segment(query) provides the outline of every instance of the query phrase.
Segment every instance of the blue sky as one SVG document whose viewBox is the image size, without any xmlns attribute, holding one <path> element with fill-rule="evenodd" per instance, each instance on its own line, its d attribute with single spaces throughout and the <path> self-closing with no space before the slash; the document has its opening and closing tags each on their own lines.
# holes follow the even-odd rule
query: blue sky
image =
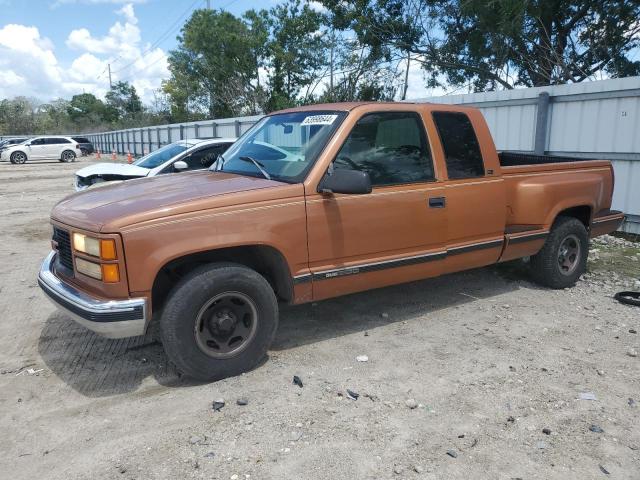
<svg viewBox="0 0 640 480">
<path fill-rule="evenodd" d="M 152 103 L 156 91 L 160 88 L 162 80 L 168 78 L 167 53 L 178 45 L 176 39 L 185 20 L 189 18 L 194 9 L 206 7 L 206 0 L 0 0 L 0 99 L 23 95 L 47 102 L 58 97 L 68 99 L 75 94 L 87 92 L 102 98 L 109 88 L 107 65 L 111 64 L 113 81 L 126 80 L 133 84 L 145 103 Z M 249 0 L 210 0 L 211 8 L 222 9 L 238 15 L 251 8 L 271 8 L 281 0 L 265 0 L 259 3 Z M 411 64 L 408 99 L 427 95 L 419 68 Z M 318 3 L 308 0 L 316 8 L 321 8 Z"/>
<path fill-rule="evenodd" d="M 206 7 L 206 0 L 0 0 L 0 98 L 8 98 L 18 95 L 25 95 L 47 101 L 57 97 L 70 98 L 74 93 L 90 92 L 102 97 L 108 88 L 107 64 L 111 63 L 114 80 L 127 80 L 134 84 L 146 102 L 152 101 L 154 91 L 168 75 L 166 64 L 166 54 L 177 45 L 176 38 L 182 25 L 194 9 Z M 254 6 L 250 0 L 211 0 L 211 8 L 223 8 L 237 15 Z M 275 2 L 263 6 L 268 7 Z"/>
</svg>

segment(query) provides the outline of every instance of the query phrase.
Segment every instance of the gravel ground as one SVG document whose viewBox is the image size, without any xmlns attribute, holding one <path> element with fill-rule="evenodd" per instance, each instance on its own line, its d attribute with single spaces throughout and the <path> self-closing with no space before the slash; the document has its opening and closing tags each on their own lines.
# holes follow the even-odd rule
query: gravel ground
<svg viewBox="0 0 640 480">
<path fill-rule="evenodd" d="M 532 479 L 640 479 L 640 361 L 639 357 L 640 308 L 621 305 L 612 298 L 615 291 L 640 287 L 640 244 L 609 238 L 594 243 L 590 273 L 574 289 L 550 291 L 529 282 L 522 264 L 502 265 L 297 307 L 283 307 L 277 340 L 264 363 L 248 374 L 207 385 L 181 380 L 151 336 L 113 341 L 89 333 L 55 310 L 36 286 L 38 265 L 50 248 L 48 217 L 51 206 L 72 190 L 72 173 L 92 159 L 73 164 L 0 164 L 0 192 L 3 202 L 0 250 L 5 266 L 0 272 L 0 451 L 0 477 L 15 479 L 137 478 L 274 479 L 447 479 L 451 478 Z M 210 405 L 221 397 L 226 405 L 216 413 Z M 295 374 L 304 382 L 302 388 L 291 383 Z M 244 407 L 235 403 L 242 397 L 249 402 Z M 360 395 L 351 400 L 347 389 Z"/>
</svg>

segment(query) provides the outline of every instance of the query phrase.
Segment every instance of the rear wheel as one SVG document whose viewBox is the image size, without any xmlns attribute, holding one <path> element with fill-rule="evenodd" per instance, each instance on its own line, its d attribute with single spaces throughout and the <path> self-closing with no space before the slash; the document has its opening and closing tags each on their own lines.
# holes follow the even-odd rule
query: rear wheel
<svg viewBox="0 0 640 480">
<path fill-rule="evenodd" d="M 62 153 L 60 161 L 65 162 L 71 162 L 75 161 L 76 157 L 76 153 L 70 150 L 66 150 L 62 152 Z"/>
<path fill-rule="evenodd" d="M 165 351 L 181 372 L 195 379 L 211 381 L 239 374 L 252 368 L 263 358 L 275 335 L 278 323 L 278 308 L 275 294 L 266 279 L 256 272 L 244 266 L 228 263 L 219 263 L 200 267 L 181 280 L 168 297 L 160 319 L 160 332 Z"/>
<path fill-rule="evenodd" d="M 25 153 L 23 152 L 15 152 L 11 155 L 10 159 L 11 163 L 18 164 L 23 164 L 27 161 L 27 157 Z"/>
<path fill-rule="evenodd" d="M 566 288 L 574 285 L 586 269 L 588 250 L 588 237 L 586 228 L 580 221 L 572 217 L 559 217 L 554 224 L 541 251 L 531 258 L 531 266 L 534 279 L 541 284 L 556 289 Z"/>
</svg>

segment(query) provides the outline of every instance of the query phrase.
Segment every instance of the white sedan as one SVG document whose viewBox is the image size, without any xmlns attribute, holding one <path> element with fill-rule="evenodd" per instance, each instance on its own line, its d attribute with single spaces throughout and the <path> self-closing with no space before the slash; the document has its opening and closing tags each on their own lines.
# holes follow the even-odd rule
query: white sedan
<svg viewBox="0 0 640 480">
<path fill-rule="evenodd" d="M 189 140 L 182 140 L 165 146 L 142 157 L 131 164 L 113 163 L 101 163 L 88 166 L 76 172 L 75 181 L 75 187 L 78 192 L 93 185 L 116 181 L 122 181 L 137 178 L 154 176 L 160 174 L 206 169 L 210 167 L 221 154 L 235 142 L 236 138 L 217 138 L 206 140 L 195 139 Z"/>
</svg>

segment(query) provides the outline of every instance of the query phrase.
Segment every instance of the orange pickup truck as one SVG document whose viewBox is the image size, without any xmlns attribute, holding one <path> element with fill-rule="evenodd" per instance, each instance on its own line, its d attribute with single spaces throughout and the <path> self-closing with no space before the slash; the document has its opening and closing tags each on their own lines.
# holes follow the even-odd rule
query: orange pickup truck
<svg viewBox="0 0 640 480">
<path fill-rule="evenodd" d="M 54 303 L 87 328 L 111 338 L 142 335 L 156 321 L 166 353 L 183 373 L 199 379 L 215 379 L 239 373 L 255 366 L 268 349 L 278 326 L 278 302 L 298 304 L 527 257 L 534 280 L 551 288 L 571 287 L 585 270 L 589 238 L 614 231 L 623 220 L 623 213 L 610 210 L 614 181 L 611 163 L 604 161 L 497 152 L 482 114 L 474 108 L 434 104 L 386 103 L 338 103 L 295 108 L 266 115 L 246 133 L 207 171 L 140 179 L 70 195 L 52 209 L 53 248 L 39 272 L 39 284 Z"/>
</svg>

